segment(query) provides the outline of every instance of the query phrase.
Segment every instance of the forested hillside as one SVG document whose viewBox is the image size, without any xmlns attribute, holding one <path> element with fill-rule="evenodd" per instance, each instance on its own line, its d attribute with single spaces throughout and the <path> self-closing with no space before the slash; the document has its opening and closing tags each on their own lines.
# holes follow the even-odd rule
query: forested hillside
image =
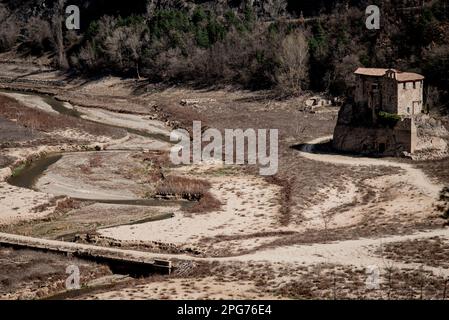
<svg viewBox="0 0 449 320">
<path fill-rule="evenodd" d="M 65 0 L 40 0 L 18 1 L 7 0 L 0 3 L 0 51 L 15 51 L 19 55 L 51 56 L 55 66 L 87 76 L 111 74 L 135 77 L 145 77 L 154 82 L 190 83 L 195 85 L 232 84 L 252 89 L 273 88 L 283 95 L 299 94 L 304 90 L 327 91 L 333 94 L 344 94 L 353 84 L 352 73 L 357 66 L 390 67 L 423 73 L 426 77 L 428 104 L 433 107 L 445 106 L 449 87 L 449 0 L 417 1 L 378 0 L 369 2 L 360 0 L 348 1 L 221 0 L 217 1 L 147 0 L 134 1 L 132 6 L 124 1 L 87 1 L 79 0 L 69 2 L 81 8 L 81 31 L 68 31 L 63 26 Z M 365 7 L 374 3 L 381 7 L 381 30 L 368 30 L 365 25 Z"/>
</svg>

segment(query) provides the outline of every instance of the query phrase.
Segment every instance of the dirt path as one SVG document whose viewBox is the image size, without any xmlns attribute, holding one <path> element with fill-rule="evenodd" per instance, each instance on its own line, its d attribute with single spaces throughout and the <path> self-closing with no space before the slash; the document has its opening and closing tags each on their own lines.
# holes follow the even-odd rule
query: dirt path
<svg viewBox="0 0 449 320">
<path fill-rule="evenodd" d="M 379 256 L 372 255 L 372 252 L 386 244 L 395 242 L 436 237 L 441 237 L 449 239 L 449 229 L 438 229 L 432 231 L 424 232 L 420 232 L 410 235 L 400 235 L 374 239 L 365 238 L 354 240 L 349 240 L 323 244 L 305 245 L 295 245 L 291 246 L 274 248 L 236 257 L 229 258 L 229 260 L 240 261 L 261 261 L 276 262 L 299 263 L 311 264 L 322 263 L 331 263 L 347 265 L 366 266 L 375 265 L 382 268 L 392 264 L 397 267 L 413 267 L 413 264 L 407 264 L 388 261 Z M 444 270 L 445 274 L 449 274 L 449 270 Z M 437 268 L 429 268 L 433 270 Z"/>
<path fill-rule="evenodd" d="M 17 241 L 21 243 L 26 243 L 33 246 L 72 251 L 75 250 L 100 250 L 105 253 L 113 254 L 129 258 L 135 260 L 150 261 L 156 259 L 174 259 L 211 262 L 215 261 L 224 262 L 260 262 L 283 263 L 302 264 L 311 265 L 321 263 L 326 263 L 357 266 L 362 267 L 376 266 L 382 269 L 390 266 L 405 268 L 422 267 L 418 264 L 410 263 L 393 262 L 373 254 L 376 249 L 380 249 L 384 245 L 390 243 L 409 240 L 437 237 L 442 237 L 449 240 L 449 231 L 445 228 L 431 231 L 416 233 L 412 235 L 404 235 L 392 236 L 375 239 L 366 239 L 350 240 L 324 244 L 304 245 L 298 245 L 268 249 L 254 253 L 234 257 L 214 258 L 202 258 L 185 255 L 167 254 L 158 254 L 133 250 L 127 250 L 52 240 L 43 239 L 0 233 L 0 241 Z M 424 269 L 437 273 L 449 275 L 449 270 L 440 268 L 428 267 L 424 267 Z"/>
<path fill-rule="evenodd" d="M 326 142 L 332 139 L 334 136 L 325 136 L 313 140 L 309 142 L 299 151 L 299 155 L 305 158 L 316 161 L 326 162 L 334 164 L 350 165 L 355 166 L 376 166 L 397 167 L 404 170 L 405 174 L 402 175 L 408 183 L 418 188 L 425 194 L 434 198 L 438 198 L 440 192 L 444 185 L 433 183 L 422 170 L 416 168 L 409 164 L 386 160 L 362 157 L 356 157 L 331 154 L 321 154 L 313 152 L 315 145 Z"/>
</svg>

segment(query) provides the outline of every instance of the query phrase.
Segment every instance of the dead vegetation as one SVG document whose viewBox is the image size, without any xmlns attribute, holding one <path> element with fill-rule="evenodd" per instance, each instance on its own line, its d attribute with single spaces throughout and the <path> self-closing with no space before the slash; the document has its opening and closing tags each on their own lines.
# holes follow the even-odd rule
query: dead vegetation
<svg viewBox="0 0 449 320">
<path fill-rule="evenodd" d="M 417 239 L 385 244 L 376 253 L 390 260 L 408 263 L 414 263 L 428 266 L 445 268 L 449 268 L 449 244 L 448 240 L 440 237 L 433 237 L 435 238 L 423 239 Z"/>
<path fill-rule="evenodd" d="M 297 280 L 291 281 L 275 290 L 276 293 L 283 297 L 294 299 L 322 299 L 335 300 L 358 299 L 366 299 L 395 300 L 399 299 L 422 300 L 447 299 L 447 278 L 435 275 L 431 272 L 420 269 L 406 269 L 390 268 L 381 271 L 380 276 L 377 283 L 378 287 L 371 287 L 367 286 L 367 270 L 360 268 L 356 268 L 344 266 L 326 265 L 319 265 L 314 267 L 311 271 L 304 274 Z"/>
<path fill-rule="evenodd" d="M 142 223 L 169 218 L 172 214 L 166 208 L 160 207 L 125 206 L 105 204 L 96 204 L 92 202 L 75 200 L 70 198 L 65 198 L 57 200 L 52 199 L 49 205 L 56 206 L 53 213 L 45 217 L 31 221 L 23 221 L 13 224 L 4 225 L 0 226 L 0 231 L 2 232 L 27 236 L 48 238 L 49 239 L 60 239 L 66 241 L 72 241 L 90 234 L 95 235 L 98 229 Z"/>
<path fill-rule="evenodd" d="M 88 175 L 93 173 L 92 169 L 97 168 L 101 168 L 103 163 L 103 157 L 99 155 L 95 155 L 95 156 L 89 158 L 87 162 L 78 166 L 82 173 Z"/>
<path fill-rule="evenodd" d="M 190 299 L 196 296 L 200 291 L 202 296 L 214 299 L 219 299 L 224 297 L 262 299 L 269 297 L 273 299 L 315 299 L 338 300 L 359 299 L 378 300 L 382 299 L 389 300 L 403 299 L 432 300 L 439 299 L 444 300 L 448 298 L 448 281 L 445 277 L 436 275 L 419 268 L 415 269 L 381 268 L 378 281 L 374 279 L 373 286 L 367 286 L 367 269 L 342 265 L 322 264 L 307 266 L 284 264 L 283 265 L 260 262 L 236 262 L 230 263 L 177 261 L 175 271 L 169 277 L 154 276 L 144 279 L 135 280 L 131 283 L 118 285 L 109 291 L 113 292 L 112 297 L 116 299 L 143 298 L 159 298 L 162 293 L 166 299 Z M 176 290 L 149 290 L 150 288 L 165 287 L 170 283 L 177 284 Z M 94 293 L 80 296 L 79 299 L 92 299 L 105 290 L 99 290 Z M 128 294 L 131 288 L 135 288 L 130 297 Z M 207 283 L 202 283 L 202 279 L 208 279 Z M 221 290 L 212 289 L 217 286 Z"/>
<path fill-rule="evenodd" d="M 70 265 L 77 265 L 80 269 L 80 282 L 82 285 L 93 279 L 106 275 L 112 274 L 108 267 L 78 259 L 56 254 L 39 252 L 28 250 L 15 250 L 7 248 L 0 248 L 0 261 L 2 268 L 2 272 L 0 276 L 0 299 L 37 299 L 46 297 L 65 290 L 65 280 L 67 279 L 66 268 Z"/>
<path fill-rule="evenodd" d="M 199 118 L 195 118 L 193 111 L 189 106 L 182 106 L 183 113 L 170 115 L 172 123 L 180 126 L 182 122 L 192 125 L 190 119 L 205 119 L 207 126 L 221 128 L 281 128 L 280 155 L 280 169 L 278 175 L 267 180 L 282 187 L 282 192 L 279 198 L 281 206 L 279 220 L 280 224 L 300 223 L 303 219 L 302 211 L 323 201 L 325 197 L 319 193 L 323 189 L 337 187 L 339 191 L 344 190 L 341 182 L 350 179 L 361 191 L 360 197 L 352 202 L 334 208 L 328 213 L 333 214 L 349 211 L 355 206 L 388 200 L 391 190 L 387 189 L 380 195 L 366 183 L 366 179 L 397 174 L 397 169 L 385 167 L 353 167 L 327 164 L 302 158 L 291 147 L 307 140 L 330 133 L 335 119 L 332 114 L 306 114 L 297 112 L 296 107 L 288 102 L 268 102 L 262 97 L 256 95 L 250 98 L 237 97 L 229 103 L 219 99 L 213 107 L 206 107 Z M 442 296 L 442 279 L 429 274 L 406 270 L 391 271 L 380 293 L 363 291 L 364 270 L 347 268 L 322 267 L 324 271 L 320 274 L 315 267 L 301 275 L 293 273 L 294 269 L 282 266 L 281 273 L 270 266 L 257 266 L 255 273 L 251 271 L 252 265 L 239 265 L 235 268 L 227 266 L 215 267 L 209 276 L 219 275 L 216 279 L 225 283 L 243 280 L 251 281 L 262 293 L 268 287 L 274 288 L 270 293 L 280 297 L 341 299 L 360 298 L 401 298 L 405 297 L 426 299 Z M 247 252 L 295 244 L 308 244 L 358 238 L 362 237 L 406 234 L 421 229 L 427 229 L 441 226 L 441 220 L 416 221 L 406 217 L 396 217 L 386 220 L 381 209 L 372 208 L 365 211 L 361 224 L 352 227 L 302 232 L 272 232 L 207 239 L 212 243 L 222 240 L 241 240 L 274 236 L 276 240 L 261 244 Z M 211 184 L 206 180 L 209 173 L 217 176 L 239 174 L 235 172 L 220 171 L 207 173 L 200 179 L 173 174 L 165 152 L 146 152 L 133 155 L 136 160 L 143 160 L 146 168 L 131 168 L 120 173 L 127 178 L 148 184 L 155 184 L 155 194 L 163 198 L 178 198 L 196 201 L 193 207 L 184 209 L 189 212 L 219 211 L 221 204 L 210 192 Z M 80 210 L 66 215 L 61 220 L 41 221 L 22 226 L 19 233 L 55 237 L 80 232 L 88 232 L 104 226 L 118 225 L 132 221 L 148 222 L 151 214 L 120 209 L 109 211 L 107 218 L 97 206 L 92 208 L 78 207 L 68 200 L 57 204 L 63 212 Z M 106 162 L 95 155 L 86 162 L 85 174 L 91 174 L 96 167 L 101 171 Z M 185 252 L 161 245 L 151 248 L 159 252 Z M 280 284 L 275 278 L 291 274 L 291 278 Z M 427 288 L 420 282 L 415 279 L 429 279 Z M 436 246 L 430 252 L 445 251 L 441 246 Z M 255 172 L 256 168 L 247 168 L 245 172 Z M 118 242 L 106 245 L 128 245 Z M 177 102 L 179 97 L 171 97 Z M 433 169 L 437 175 L 437 165 Z M 393 275 L 398 278 L 392 282 Z"/>
<path fill-rule="evenodd" d="M 197 202 L 192 206 L 186 207 L 185 210 L 190 213 L 203 213 L 220 210 L 222 203 L 210 193 L 211 183 L 203 179 L 191 178 L 187 176 L 173 175 L 166 176 L 165 172 L 172 166 L 167 153 L 158 151 L 159 152 L 145 152 L 134 155 L 133 158 L 141 161 L 147 165 L 144 180 L 147 183 L 155 184 L 153 195 L 158 198 L 169 199 L 180 199 Z"/>
<path fill-rule="evenodd" d="M 431 176 L 434 179 L 444 184 L 449 184 L 449 158 L 444 158 L 446 159 L 428 161 L 424 161 L 416 162 L 416 166 L 421 169 L 427 174 Z"/>
<path fill-rule="evenodd" d="M 13 157 L 9 157 L 4 155 L 0 155 L 0 169 L 6 167 L 10 165 L 14 162 L 14 158 Z"/>
<path fill-rule="evenodd" d="M 86 121 L 65 115 L 61 114 L 53 114 L 38 110 L 25 107 L 11 98 L 0 96 L 0 117 L 11 120 L 24 127 L 34 131 L 40 131 L 49 133 L 57 130 L 74 129 L 78 129 L 79 131 L 88 133 L 95 136 L 107 136 L 116 139 L 126 136 L 126 131 L 99 124 L 90 123 Z"/>
<path fill-rule="evenodd" d="M 168 176 L 163 179 L 157 186 L 155 192 L 157 196 L 167 198 L 173 197 L 177 197 L 188 200 L 194 200 L 198 201 L 202 196 L 204 194 L 210 189 L 211 185 L 208 181 L 196 179 L 180 176 Z"/>
<path fill-rule="evenodd" d="M 156 185 L 155 196 L 168 199 L 171 198 L 179 198 L 190 201 L 197 201 L 197 203 L 185 210 L 191 213 L 202 213 L 220 210 L 222 203 L 214 197 L 209 191 L 211 185 L 208 181 L 180 176 L 168 176 L 163 179 Z"/>
<path fill-rule="evenodd" d="M 209 192 L 204 192 L 198 202 L 196 203 L 192 206 L 185 209 L 187 212 L 194 213 L 204 213 L 214 211 L 218 211 L 222 208 L 222 203 Z"/>
</svg>

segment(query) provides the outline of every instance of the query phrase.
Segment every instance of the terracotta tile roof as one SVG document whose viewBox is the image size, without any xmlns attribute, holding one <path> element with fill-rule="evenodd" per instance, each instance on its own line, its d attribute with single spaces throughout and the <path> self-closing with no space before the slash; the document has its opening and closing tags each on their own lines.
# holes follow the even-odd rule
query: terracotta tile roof
<svg viewBox="0 0 449 320">
<path fill-rule="evenodd" d="M 362 75 L 379 77 L 384 76 L 387 70 L 389 70 L 390 69 L 376 68 L 359 68 L 353 73 L 357 74 Z"/>
<path fill-rule="evenodd" d="M 419 81 L 424 79 L 424 76 L 421 75 L 416 73 L 404 72 L 399 71 L 394 69 L 374 68 L 359 68 L 353 73 L 360 75 L 371 76 L 376 77 L 380 77 L 384 76 L 387 71 L 390 70 L 394 71 L 396 74 L 396 80 L 399 82 L 415 81 Z"/>
<path fill-rule="evenodd" d="M 415 81 L 424 80 L 424 76 L 421 75 L 416 73 L 404 72 L 398 72 L 396 75 L 396 79 L 400 82 Z"/>
</svg>

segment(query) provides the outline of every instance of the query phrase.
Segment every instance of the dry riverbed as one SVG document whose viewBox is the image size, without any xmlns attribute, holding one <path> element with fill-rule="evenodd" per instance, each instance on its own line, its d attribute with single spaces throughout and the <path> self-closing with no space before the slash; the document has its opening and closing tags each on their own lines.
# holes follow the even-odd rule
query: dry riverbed
<svg viewBox="0 0 449 320">
<path fill-rule="evenodd" d="M 178 298 L 182 299 L 337 298 L 421 298 L 430 299 L 441 298 L 444 291 L 444 277 L 449 275 L 444 261 L 447 256 L 447 231 L 437 205 L 439 192 L 446 182 L 448 166 L 436 162 L 415 164 L 394 159 L 369 159 L 329 153 L 314 153 L 311 146 L 324 142 L 333 130 L 338 109 L 312 114 L 298 110 L 302 98 L 280 101 L 272 99 L 269 92 L 251 92 L 227 89 L 211 90 L 195 90 L 184 88 L 157 89 L 138 81 L 110 77 L 93 81 L 65 83 L 61 73 L 44 69 L 40 78 L 38 68 L 34 66 L 32 80 L 41 79 L 40 83 L 23 81 L 1 85 L 56 95 L 62 102 L 50 97 L 12 92 L 0 96 L 0 178 L 18 177 L 40 158 L 56 153 L 61 157 L 47 166 L 30 181 L 24 181 L 26 188 L 0 182 L 0 231 L 36 237 L 132 249 L 160 254 L 167 259 L 185 258 L 185 263 L 169 277 L 154 276 L 144 279 L 136 279 L 73 295 L 81 299 L 113 299 Z M 222 130 L 226 128 L 276 128 L 280 130 L 279 171 L 276 177 L 264 178 L 257 175 L 257 168 L 245 166 L 224 166 L 220 163 L 175 167 L 168 162 L 170 126 L 190 129 L 192 120 L 201 120 L 204 126 Z M 39 262 L 29 253 L 0 249 L 0 265 L 10 271 L 1 280 L 0 295 L 6 298 L 32 298 L 52 295 L 62 288 L 62 276 L 52 277 L 55 272 L 71 261 L 55 256 L 38 257 Z M 366 290 L 366 268 L 369 264 L 381 268 L 381 284 L 378 290 Z M 82 261 L 75 262 L 85 266 L 86 281 L 111 274 L 109 269 Z M 25 280 L 17 278 L 11 265 L 18 262 L 26 264 L 24 275 L 32 264 L 38 269 Z M 0 71 L 6 79 L 13 79 L 26 74 L 25 69 L 5 65 Z M 422 249 L 429 260 L 419 259 L 415 246 Z M 8 278 L 24 284 L 25 292 L 9 282 Z M 46 288 L 54 284 L 58 290 L 37 290 L 43 282 Z"/>
</svg>

